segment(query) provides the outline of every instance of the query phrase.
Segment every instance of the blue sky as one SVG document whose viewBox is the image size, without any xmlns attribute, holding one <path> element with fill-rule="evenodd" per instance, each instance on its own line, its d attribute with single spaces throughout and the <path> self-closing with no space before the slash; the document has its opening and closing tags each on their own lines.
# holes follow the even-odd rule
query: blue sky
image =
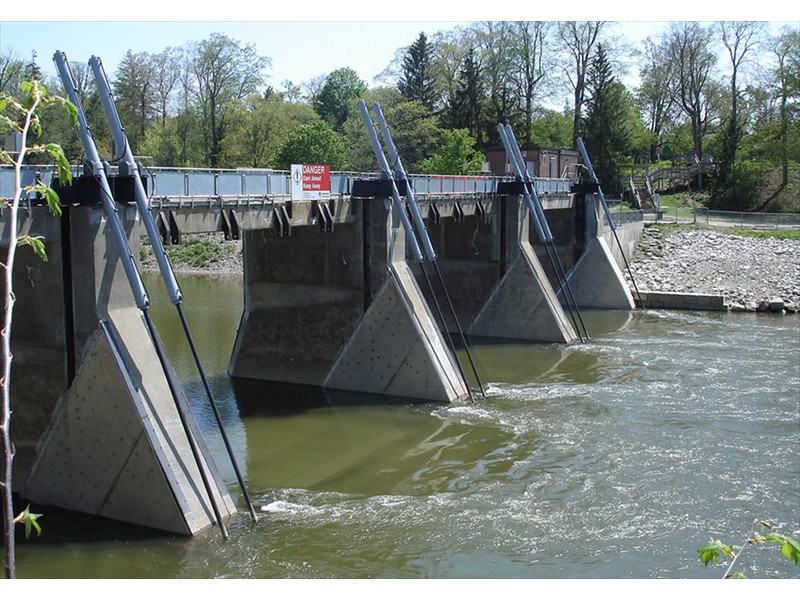
<svg viewBox="0 0 800 600">
<path fill-rule="evenodd" d="M 462 8 L 456 15 L 465 21 L 432 20 L 454 16 L 446 7 L 435 8 L 430 0 L 401 0 L 395 4 L 340 1 L 295 3 L 280 9 L 240 5 L 245 0 L 229 0 L 215 5 L 229 7 L 223 20 L 210 20 L 214 15 L 209 8 L 184 8 L 173 3 L 168 9 L 153 0 L 139 0 L 134 3 L 100 5 L 103 9 L 53 3 L 37 13 L 50 20 L 37 23 L 25 20 L 31 13 L 13 14 L 18 8 L 4 8 L 0 29 L 0 50 L 7 52 L 12 49 L 17 57 L 27 59 L 36 50 L 38 63 L 49 73 L 55 74 L 51 58 L 57 50 L 64 51 L 71 62 L 86 62 L 93 55 L 100 57 L 111 77 L 125 52 L 159 52 L 168 46 L 182 47 L 190 42 L 204 39 L 214 32 L 221 32 L 240 42 L 255 44 L 258 53 L 272 60 L 269 83 L 279 90 L 284 79 L 299 83 L 342 67 L 352 67 L 368 85 L 389 65 L 398 49 L 412 43 L 422 30 L 429 35 L 475 20 L 511 18 L 577 19 L 596 18 L 624 21 L 619 31 L 635 42 L 660 32 L 671 15 L 604 7 L 596 16 L 598 2 L 575 0 L 563 4 L 571 9 L 555 8 L 549 15 L 527 3 L 522 10 L 506 0 L 511 10 L 493 10 L 488 15 Z M 672 0 L 670 7 L 695 6 L 688 0 Z M 424 18 L 403 20 L 404 15 L 418 15 Z M 791 11 L 780 15 L 781 20 L 792 17 Z M 402 6 L 403 13 L 388 10 Z M 725 18 L 745 17 L 728 13 Z M 764 19 L 769 15 L 753 16 L 749 18 Z M 127 20 L 133 17 L 151 20 Z M 703 18 L 695 9 L 693 14 Z"/>
</svg>

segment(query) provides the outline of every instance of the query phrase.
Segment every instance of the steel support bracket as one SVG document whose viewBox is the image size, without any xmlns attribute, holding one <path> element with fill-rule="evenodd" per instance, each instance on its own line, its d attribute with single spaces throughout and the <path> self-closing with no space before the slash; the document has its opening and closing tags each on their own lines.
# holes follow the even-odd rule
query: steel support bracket
<svg viewBox="0 0 800 600">
<path fill-rule="evenodd" d="M 440 213 L 437 206 L 432 200 L 429 204 L 429 217 L 436 226 L 440 223 L 441 219 Z"/>
<path fill-rule="evenodd" d="M 278 230 L 278 237 L 291 236 L 291 206 L 289 206 L 287 211 L 287 204 L 275 204 L 273 208 L 274 224 L 276 229 Z"/>
</svg>

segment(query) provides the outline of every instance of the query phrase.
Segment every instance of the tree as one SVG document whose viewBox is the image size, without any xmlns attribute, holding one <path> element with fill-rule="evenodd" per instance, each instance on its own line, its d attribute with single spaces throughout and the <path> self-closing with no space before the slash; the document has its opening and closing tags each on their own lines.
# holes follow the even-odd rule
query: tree
<svg viewBox="0 0 800 600">
<path fill-rule="evenodd" d="M 562 113 L 552 110 L 545 110 L 542 115 L 534 121 L 531 128 L 530 143 L 535 146 L 542 148 L 553 149 L 564 149 L 571 148 L 574 142 L 572 137 L 573 131 L 573 126 L 572 119 L 568 114 Z"/>
<path fill-rule="evenodd" d="M 800 160 L 800 148 L 797 143 L 800 137 L 797 133 L 800 129 L 800 30 L 793 30 L 785 28 L 773 45 L 773 52 L 776 58 L 777 64 L 774 74 L 779 105 L 779 117 L 780 129 L 779 138 L 780 158 L 782 169 L 782 188 L 788 184 L 789 161 L 791 156 L 790 145 L 793 139 L 795 145 L 794 160 Z"/>
<path fill-rule="evenodd" d="M 720 22 L 718 26 L 721 39 L 730 59 L 731 68 L 730 87 L 730 110 L 727 123 L 722 132 L 721 151 L 717 158 L 717 177 L 715 183 L 715 196 L 726 196 L 731 192 L 733 175 L 735 168 L 738 148 L 744 131 L 744 126 L 739 111 L 739 100 L 741 93 L 738 83 L 738 79 L 747 57 L 759 42 L 760 24 L 753 22 Z"/>
<path fill-rule="evenodd" d="M 334 170 L 340 170 L 346 167 L 347 153 L 347 146 L 345 138 L 336 132 L 324 122 L 316 121 L 309 124 L 301 126 L 291 132 L 278 150 L 275 157 L 276 167 L 280 169 L 289 169 L 292 164 L 327 164 Z"/>
<path fill-rule="evenodd" d="M 509 123 L 516 126 L 515 117 L 519 114 L 515 109 L 516 98 L 511 73 L 513 60 L 510 56 L 510 45 L 509 24 L 505 22 L 481 22 L 473 24 L 472 33 L 476 49 L 478 50 L 480 67 L 483 77 L 484 89 L 488 101 L 486 107 L 487 129 L 486 142 L 499 144 L 499 135 L 496 130 L 497 123 Z"/>
<path fill-rule="evenodd" d="M 668 59 L 675 68 L 673 87 L 677 104 L 689 120 L 691 125 L 694 153 L 697 161 L 703 160 L 703 139 L 708 131 L 712 117 L 712 89 L 711 71 L 717 61 L 712 48 L 712 31 L 695 22 L 672 23 L 666 35 L 666 50 Z M 702 173 L 698 170 L 698 187 L 702 187 Z"/>
<path fill-rule="evenodd" d="M 15 57 L 12 51 L 7 55 L 0 53 L 0 93 L 5 92 L 9 94 L 16 93 L 21 82 L 24 69 L 24 65 L 23 61 Z"/>
<path fill-rule="evenodd" d="M 180 80 L 182 69 L 183 51 L 177 48 L 167 47 L 161 52 L 150 57 L 156 108 L 161 124 L 165 124 L 167 118 L 170 101 Z"/>
<path fill-rule="evenodd" d="M 465 57 L 471 54 L 477 76 L 478 65 L 473 43 L 470 38 L 468 31 L 458 27 L 450 31 L 438 32 L 431 37 L 432 53 L 431 69 L 436 103 L 433 109 L 445 119 L 447 119 L 447 113 L 459 86 L 460 73 L 464 67 Z"/>
<path fill-rule="evenodd" d="M 475 58 L 474 50 L 470 49 L 464 58 L 461 67 L 458 72 L 455 90 L 445 112 L 445 119 L 449 127 L 455 129 L 466 128 L 472 137 L 476 138 L 478 144 L 481 145 L 482 135 L 483 96 L 480 78 L 480 71 Z"/>
<path fill-rule="evenodd" d="M 573 138 L 577 138 L 580 130 L 586 94 L 586 78 L 589 65 L 595 46 L 606 23 L 601 21 L 587 22 L 570 22 L 558 23 L 558 34 L 566 53 L 570 60 L 570 69 L 565 68 L 565 73 L 570 83 L 573 93 Z"/>
<path fill-rule="evenodd" d="M 254 44 L 243 45 L 223 34 L 213 33 L 209 38 L 197 44 L 193 50 L 190 61 L 190 69 L 195 81 L 194 93 L 198 106 L 198 113 L 201 120 L 207 151 L 207 165 L 213 168 L 218 166 L 220 158 L 222 141 L 227 133 L 228 124 L 226 113 L 232 102 L 257 91 L 264 82 L 264 72 L 271 64 L 271 59 L 257 55 Z"/>
<path fill-rule="evenodd" d="M 536 108 L 535 103 L 539 97 L 547 75 L 547 71 L 544 55 L 546 37 L 550 27 L 550 23 L 543 21 L 518 21 L 511 24 L 510 28 L 512 53 L 517 59 L 512 63 L 517 67 L 512 73 L 512 77 L 517 90 L 517 96 L 519 100 L 519 108 L 524 116 L 521 143 L 528 142 Z"/>
<path fill-rule="evenodd" d="M 442 138 L 442 132 L 438 125 L 438 121 L 420 101 L 398 102 L 394 107 L 382 107 L 388 125 L 399 154 L 407 171 L 412 173 L 420 169 L 422 161 L 433 153 L 440 145 Z"/>
<path fill-rule="evenodd" d="M 25 523 L 28 534 L 31 523 L 38 529 L 37 516 L 30 513 L 27 509 L 15 517 L 13 506 L 12 464 L 14 452 L 10 435 L 11 413 L 10 390 L 12 358 L 11 349 L 11 339 L 15 298 L 13 290 L 13 275 L 17 246 L 29 245 L 40 258 L 47 260 L 44 244 L 40 238 L 23 234 L 18 236 L 18 211 L 22 193 L 38 193 L 44 196 L 52 213 L 60 216 L 59 199 L 56 193 L 39 181 L 23 190 L 21 183 L 21 168 L 29 154 L 46 154 L 56 161 L 60 182 L 71 183 L 71 168 L 62 150 L 57 144 L 29 145 L 29 134 L 37 135 L 41 133 L 41 112 L 49 105 L 60 105 L 68 107 L 72 124 L 77 125 L 77 109 L 63 98 L 47 96 L 47 90 L 34 78 L 21 84 L 22 99 L 18 102 L 6 95 L 0 96 L 0 124 L 21 136 L 20 149 L 15 160 L 5 151 L 0 152 L 0 162 L 13 164 L 15 179 L 14 197 L 10 202 L 4 201 L 5 230 L 9 232 L 8 247 L 5 262 L 0 264 L 4 272 L 4 305 L 3 326 L 0 332 L 0 344 L 2 348 L 2 372 L 0 376 L 0 388 L 2 392 L 2 402 L 0 418 L 0 435 L 2 443 L 2 469 L 3 477 L 0 487 L 3 502 L 4 542 L 5 553 L 4 558 L 6 577 L 15 578 L 15 560 L 14 527 L 16 523 Z"/>
<path fill-rule="evenodd" d="M 32 53 L 30 62 L 25 64 L 23 70 L 23 78 L 27 81 L 43 81 L 43 74 L 41 68 L 37 62 L 37 54 L 35 50 Z"/>
<path fill-rule="evenodd" d="M 320 117 L 337 132 L 341 132 L 343 124 L 347 119 L 357 100 L 367 89 L 366 83 L 362 81 L 354 70 L 349 68 L 340 68 L 330 73 L 325 79 L 325 83 L 312 103 L 314 109 Z"/>
<path fill-rule="evenodd" d="M 630 155 L 632 147 L 632 134 L 629 121 L 630 109 L 632 103 L 623 84 L 616 80 L 602 44 L 598 44 L 587 73 L 587 87 L 588 97 L 586 114 L 581 123 L 581 133 L 598 179 L 602 180 L 604 189 L 614 193 L 619 191 L 618 176 L 621 164 Z"/>
<path fill-rule="evenodd" d="M 151 56 L 145 52 L 136 54 L 128 50 L 117 69 L 114 84 L 115 101 L 120 118 L 126 130 L 126 135 L 133 153 L 137 153 L 139 145 L 143 140 L 150 124 L 156 119 L 158 98 L 155 87 L 155 79 L 151 64 Z M 118 154 L 123 149 L 117 149 Z"/>
<path fill-rule="evenodd" d="M 652 135 L 652 142 L 650 146 L 650 161 L 654 163 L 659 160 L 659 149 L 663 142 L 663 137 L 668 127 L 675 122 L 676 105 L 672 89 L 674 78 L 672 62 L 668 59 L 664 41 L 659 44 L 648 37 L 645 41 L 644 60 L 640 73 L 640 86 L 637 92 L 637 101 L 638 105 L 647 119 L 647 126 Z"/>
<path fill-rule="evenodd" d="M 421 170 L 425 173 L 463 175 L 480 172 L 483 166 L 484 156 L 474 148 L 476 141 L 470 135 L 467 129 L 454 129 L 442 131 L 443 141 L 440 151 L 429 158 L 422 161 Z"/>
<path fill-rule="evenodd" d="M 407 100 L 418 100 L 430 111 L 434 111 L 436 100 L 436 92 L 434 86 L 432 63 L 432 51 L 424 32 L 420 32 L 418 39 L 407 49 L 403 62 L 402 73 L 398 85 L 398 89 Z"/>
<path fill-rule="evenodd" d="M 304 104 L 295 104 L 284 100 L 280 94 L 273 93 L 264 98 L 258 95 L 251 96 L 231 107 L 232 124 L 231 129 L 223 145 L 224 163 L 232 168 L 243 166 L 258 168 L 272 167 L 277 150 L 286 139 L 290 131 L 301 125 L 308 124 L 318 119 L 312 108 Z"/>
</svg>

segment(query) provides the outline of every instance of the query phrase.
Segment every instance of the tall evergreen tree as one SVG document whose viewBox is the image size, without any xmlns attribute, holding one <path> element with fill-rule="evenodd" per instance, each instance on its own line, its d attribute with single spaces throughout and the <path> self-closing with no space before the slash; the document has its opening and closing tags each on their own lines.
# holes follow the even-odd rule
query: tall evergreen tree
<svg viewBox="0 0 800 600">
<path fill-rule="evenodd" d="M 408 48 L 403 61 L 402 73 L 397 87 L 407 100 L 419 100 L 430 112 L 435 110 L 436 98 L 432 65 L 432 49 L 423 31 L 414 43 Z"/>
<path fill-rule="evenodd" d="M 632 147 L 632 133 L 629 127 L 629 116 L 632 103 L 623 84 L 616 80 L 603 44 L 599 44 L 587 70 L 587 90 L 588 94 L 586 114 L 581 123 L 581 133 L 597 176 L 602 181 L 604 189 L 614 193 L 619 191 L 619 184 L 617 178 L 622 163 L 630 154 Z"/>
<path fill-rule="evenodd" d="M 31 54 L 31 61 L 25 64 L 23 72 L 23 78 L 26 80 L 35 80 L 41 82 L 43 79 L 43 74 L 41 68 L 37 62 L 37 54 L 35 50 Z"/>
<path fill-rule="evenodd" d="M 474 50 L 470 49 L 464 58 L 458 74 L 455 91 L 448 105 L 446 113 L 446 120 L 449 128 L 456 129 L 466 128 L 472 137 L 476 139 L 479 147 L 482 143 L 482 113 L 483 95 L 479 68 L 475 58 Z"/>
</svg>

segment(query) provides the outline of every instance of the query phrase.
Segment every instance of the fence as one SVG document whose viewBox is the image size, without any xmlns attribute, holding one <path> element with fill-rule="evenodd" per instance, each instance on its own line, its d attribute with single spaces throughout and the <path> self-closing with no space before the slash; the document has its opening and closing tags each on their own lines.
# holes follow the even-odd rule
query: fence
<svg viewBox="0 0 800 600">
<path fill-rule="evenodd" d="M 645 211 L 645 220 L 649 222 L 680 223 L 697 223 L 714 226 L 727 227 L 775 228 L 800 228 L 800 213 L 772 213 L 729 211 L 717 211 L 702 207 L 664 207 L 660 210 L 651 210 Z"/>
</svg>

